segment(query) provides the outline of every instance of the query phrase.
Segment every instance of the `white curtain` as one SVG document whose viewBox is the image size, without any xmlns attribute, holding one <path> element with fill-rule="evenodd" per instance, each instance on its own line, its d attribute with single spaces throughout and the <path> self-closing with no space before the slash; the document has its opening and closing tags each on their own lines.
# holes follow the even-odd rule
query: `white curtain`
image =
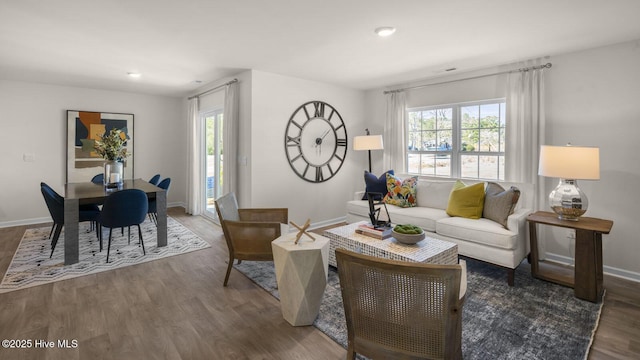
<svg viewBox="0 0 640 360">
<path fill-rule="evenodd" d="M 202 148 L 201 144 L 203 136 L 202 131 L 202 127 L 199 120 L 199 99 L 195 97 L 189 100 L 188 109 L 188 152 L 187 175 L 187 213 L 194 215 L 200 215 L 202 212 L 202 196 L 201 192 L 202 170 Z"/>
<path fill-rule="evenodd" d="M 405 147 L 405 128 L 406 106 L 406 95 L 404 91 L 392 92 L 387 94 L 387 111 L 383 137 L 384 148 L 383 159 L 384 171 L 392 169 L 397 173 L 405 173 L 405 167 L 404 151 Z"/>
<path fill-rule="evenodd" d="M 223 142 L 224 146 L 223 179 L 223 195 L 234 191 L 239 198 L 237 193 L 238 175 L 237 177 L 238 161 L 239 123 L 239 113 L 238 83 L 234 82 L 226 85 L 223 121 Z"/>
<path fill-rule="evenodd" d="M 544 208 L 547 195 L 544 191 L 544 178 L 538 176 L 538 166 L 540 146 L 545 144 L 545 108 L 544 99 L 545 95 L 544 76 L 544 68 L 510 73 L 508 77 L 507 106 L 508 123 L 506 131 L 505 180 L 509 181 L 529 183 L 534 185 L 534 211 Z M 534 63 L 530 62 L 521 66 L 524 68 L 542 65 L 538 62 Z M 539 251 L 544 259 L 545 246 L 541 241 Z"/>
<path fill-rule="evenodd" d="M 545 129 L 544 80 L 544 69 L 536 69 L 508 74 L 508 95 L 507 99 L 508 123 L 506 133 L 506 143 L 507 153 L 505 161 L 506 181 L 531 183 L 537 185 L 542 185 L 543 181 L 538 175 L 539 146 L 544 144 Z M 535 200 L 536 210 L 545 204 Z M 525 67 L 534 65 L 539 66 L 539 64 L 526 64 Z M 537 190 L 542 188 L 537 186 Z"/>
</svg>

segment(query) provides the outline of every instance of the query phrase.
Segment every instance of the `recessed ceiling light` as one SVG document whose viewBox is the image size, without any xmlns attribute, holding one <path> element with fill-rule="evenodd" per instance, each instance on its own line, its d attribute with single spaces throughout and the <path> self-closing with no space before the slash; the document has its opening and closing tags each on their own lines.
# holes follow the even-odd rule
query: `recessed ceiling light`
<svg viewBox="0 0 640 360">
<path fill-rule="evenodd" d="M 375 29 L 375 32 L 378 36 L 385 37 L 392 35 L 396 30 L 396 28 L 392 27 L 379 27 Z"/>
<path fill-rule="evenodd" d="M 127 72 L 128 76 L 135 78 L 138 78 L 142 75 L 140 73 L 134 72 Z"/>
</svg>

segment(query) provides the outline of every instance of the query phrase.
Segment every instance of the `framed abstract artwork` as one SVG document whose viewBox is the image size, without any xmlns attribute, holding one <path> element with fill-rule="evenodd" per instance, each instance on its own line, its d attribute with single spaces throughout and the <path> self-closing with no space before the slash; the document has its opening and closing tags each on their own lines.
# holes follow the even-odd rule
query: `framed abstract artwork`
<svg viewBox="0 0 640 360">
<path fill-rule="evenodd" d="M 91 180 L 93 176 L 104 172 L 104 159 L 95 152 L 94 148 L 95 140 L 114 128 L 122 130 L 126 134 L 128 139 L 125 144 L 129 155 L 124 162 L 124 179 L 133 179 L 134 173 L 134 115 L 130 114 L 67 110 L 67 146 L 66 183 L 87 182 Z"/>
</svg>

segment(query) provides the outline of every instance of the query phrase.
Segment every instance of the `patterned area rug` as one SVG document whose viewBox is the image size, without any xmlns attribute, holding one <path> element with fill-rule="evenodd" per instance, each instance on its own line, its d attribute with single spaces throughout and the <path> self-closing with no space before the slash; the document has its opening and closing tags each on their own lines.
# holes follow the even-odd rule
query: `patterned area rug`
<svg viewBox="0 0 640 360">
<path fill-rule="evenodd" d="M 167 246 L 158 248 L 156 240 L 156 225 L 147 219 L 141 226 L 145 243 L 146 256 L 144 255 L 138 241 L 138 231 L 136 226 L 131 228 L 131 244 L 128 244 L 127 228 L 122 236 L 121 229 L 114 229 L 110 255 L 108 264 L 106 260 L 108 239 L 108 229 L 103 229 L 103 251 L 99 252 L 99 244 L 95 231 L 89 232 L 89 223 L 80 223 L 80 254 L 78 263 L 64 267 L 64 229 L 61 235 L 52 258 L 49 258 L 51 251 L 49 235 L 51 227 L 27 229 L 0 286 L 0 293 L 11 291 L 114 269 L 164 258 L 210 247 L 208 243 L 169 216 L 167 222 Z"/>
<path fill-rule="evenodd" d="M 520 268 L 516 270 L 515 287 L 507 286 L 504 270 L 468 258 L 468 285 L 466 299 L 463 309 L 463 355 L 466 360 L 475 359 L 586 359 L 598 323 L 602 302 L 596 304 L 574 298 L 573 289 L 532 278 L 530 273 Z M 334 268 L 330 267 L 328 283 L 315 326 L 346 349 L 347 334 L 338 276 Z M 278 299 L 278 294 L 273 263 L 244 261 L 234 267 Z"/>
</svg>

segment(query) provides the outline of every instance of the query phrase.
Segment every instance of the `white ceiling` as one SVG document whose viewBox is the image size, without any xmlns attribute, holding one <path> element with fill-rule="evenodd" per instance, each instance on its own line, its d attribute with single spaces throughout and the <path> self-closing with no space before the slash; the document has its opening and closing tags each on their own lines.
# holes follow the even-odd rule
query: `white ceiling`
<svg viewBox="0 0 640 360">
<path fill-rule="evenodd" d="M 632 40 L 640 39 L 640 0 L 630 0 L 355 0 L 1 0 L 0 5 L 0 79 L 6 79 L 175 96 L 182 96 L 205 84 L 247 69 L 252 69 L 326 82 L 357 89 L 375 88 L 442 75 L 446 68 L 456 67 L 460 72 Z M 398 30 L 391 38 L 378 38 L 373 31 L 378 26 L 395 26 Z M 133 71 L 143 74 L 139 79 L 129 78 L 126 74 Z"/>
</svg>

